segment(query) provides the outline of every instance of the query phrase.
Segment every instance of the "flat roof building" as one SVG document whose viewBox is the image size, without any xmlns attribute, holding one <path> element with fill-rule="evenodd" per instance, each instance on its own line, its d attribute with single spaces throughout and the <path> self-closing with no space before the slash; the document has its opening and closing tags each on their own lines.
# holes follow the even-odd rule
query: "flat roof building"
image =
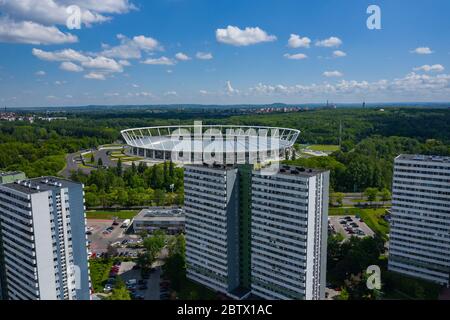
<svg viewBox="0 0 450 320">
<path fill-rule="evenodd" d="M 266 175 L 256 169 L 252 173 L 251 256 L 251 285 L 253 294 L 262 298 L 289 300 L 294 299 L 317 300 L 325 298 L 326 278 L 326 264 L 328 213 L 329 171 L 308 169 L 291 166 L 282 166 L 276 174 Z"/>
<path fill-rule="evenodd" d="M 0 172 L 0 184 L 12 183 L 18 180 L 22 180 L 26 179 L 26 177 L 25 173 L 19 171 L 16 171 L 12 172 Z"/>
<path fill-rule="evenodd" d="M 3 259 L 1 269 L 5 270 L 5 290 L 9 300 L 90 300 L 90 282 L 88 264 L 86 226 L 83 185 L 66 180 L 52 177 L 34 179 L 18 181 L 0 186 L 0 213 Z"/>
<path fill-rule="evenodd" d="M 178 234 L 184 232 L 185 226 L 185 216 L 184 209 L 173 207 L 175 208 L 153 208 L 145 209 L 141 210 L 139 214 L 133 219 L 133 228 L 136 233 L 143 231 L 147 231 L 151 233 L 156 230 L 162 230 L 169 234 Z"/>
<path fill-rule="evenodd" d="M 448 286 L 450 271 L 450 157 L 445 157 L 418 155 L 400 155 L 395 160 L 394 171 L 389 250 L 389 261 L 388 266 L 389 270 L 424 279 Z"/>
<path fill-rule="evenodd" d="M 325 295 L 327 228 L 329 176 L 329 171 L 316 170 L 284 166 L 266 171 L 250 165 L 191 165 L 185 167 L 186 250 L 187 272 L 188 278 L 236 299 L 242 299 L 251 294 L 267 299 L 323 299 Z"/>
</svg>

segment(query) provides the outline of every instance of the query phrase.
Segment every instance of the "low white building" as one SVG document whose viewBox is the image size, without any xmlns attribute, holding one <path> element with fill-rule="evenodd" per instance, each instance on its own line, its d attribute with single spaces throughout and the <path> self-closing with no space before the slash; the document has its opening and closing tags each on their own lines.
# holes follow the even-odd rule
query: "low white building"
<svg viewBox="0 0 450 320">
<path fill-rule="evenodd" d="M 148 209 L 143 209 L 133 220 L 133 228 L 135 233 L 138 233 L 142 231 L 147 231 L 151 233 L 156 230 L 160 230 L 164 231 L 168 234 L 178 234 L 184 232 L 185 226 L 185 218 L 184 209 L 178 208 L 150 208 Z"/>
</svg>

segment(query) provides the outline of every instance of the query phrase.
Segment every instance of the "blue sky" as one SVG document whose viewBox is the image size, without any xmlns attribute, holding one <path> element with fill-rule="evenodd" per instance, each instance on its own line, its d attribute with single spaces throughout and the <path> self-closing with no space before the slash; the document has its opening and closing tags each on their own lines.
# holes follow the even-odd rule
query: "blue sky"
<svg viewBox="0 0 450 320">
<path fill-rule="evenodd" d="M 149 104 L 186 103 L 219 104 L 284 102 L 288 103 L 337 102 L 450 101 L 450 41 L 450 2 L 445 0 L 418 1 L 340 0 L 305 1 L 293 0 L 274 1 L 192 0 L 107 0 L 0 0 L 0 104 L 15 107 L 27 107 L 99 104 Z M 381 30 L 368 30 L 366 8 L 373 3 L 381 8 Z M 68 29 L 66 7 L 77 5 L 81 13 L 81 30 Z"/>
</svg>

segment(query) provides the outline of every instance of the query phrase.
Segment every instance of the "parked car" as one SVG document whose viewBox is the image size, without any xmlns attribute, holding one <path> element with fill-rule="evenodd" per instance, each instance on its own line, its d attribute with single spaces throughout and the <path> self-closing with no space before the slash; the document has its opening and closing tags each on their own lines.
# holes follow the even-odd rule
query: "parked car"
<svg viewBox="0 0 450 320">
<path fill-rule="evenodd" d="M 144 300 L 145 296 L 144 298 L 144 295 L 136 293 L 135 293 L 131 295 L 131 298 L 134 300 Z"/>
<path fill-rule="evenodd" d="M 130 279 L 126 281 L 126 285 L 135 285 L 137 284 L 137 280 L 135 279 Z"/>
<path fill-rule="evenodd" d="M 113 285 L 111 284 L 106 284 L 104 288 L 104 292 L 108 293 L 112 291 L 113 287 Z"/>
</svg>

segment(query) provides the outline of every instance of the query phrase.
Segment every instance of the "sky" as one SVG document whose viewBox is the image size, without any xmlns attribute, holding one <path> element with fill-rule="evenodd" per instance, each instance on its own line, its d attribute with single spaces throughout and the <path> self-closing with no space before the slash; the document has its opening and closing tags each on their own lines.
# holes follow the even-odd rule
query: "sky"
<svg viewBox="0 0 450 320">
<path fill-rule="evenodd" d="M 317 1 L 281 0 L 0 0 L 0 105 L 11 107 L 36 107 L 98 105 L 189 104 L 266 104 L 280 102 L 296 104 L 333 102 L 338 103 L 387 102 L 450 102 L 450 0 L 325 0 Z M 374 11 L 367 12 L 369 5 L 377 5 L 380 14 L 373 17 Z M 380 21 L 379 28 L 368 28 L 367 19 L 372 23 Z"/>
</svg>

